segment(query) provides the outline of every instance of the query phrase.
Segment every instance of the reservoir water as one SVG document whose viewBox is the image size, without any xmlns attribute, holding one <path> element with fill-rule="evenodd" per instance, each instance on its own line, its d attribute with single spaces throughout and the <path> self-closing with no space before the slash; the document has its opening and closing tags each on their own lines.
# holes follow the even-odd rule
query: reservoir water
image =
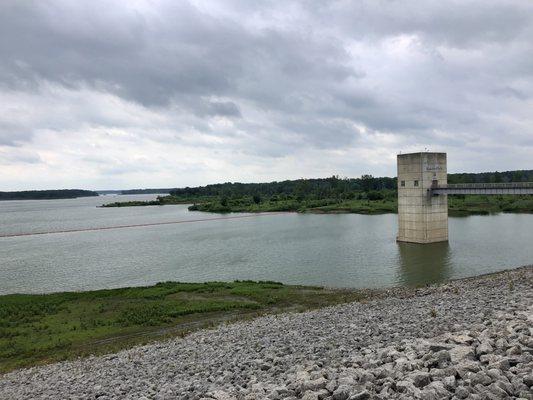
<svg viewBox="0 0 533 400">
<path fill-rule="evenodd" d="M 151 199 L 152 195 L 106 196 L 65 200 L 11 201 L 0 202 L 0 267 L 0 294 L 83 290 L 152 284 L 162 281 L 202 281 L 247 279 L 280 281 L 284 283 L 358 288 L 403 285 L 418 285 L 491 272 L 533 263 L 533 214 L 503 214 L 449 219 L 449 242 L 429 245 L 403 244 L 396 242 L 397 216 L 393 214 L 371 216 L 352 214 L 322 215 L 293 213 L 233 218 L 244 214 L 218 215 L 188 211 L 185 205 L 117 208 L 97 208 L 106 202 Z M 159 225 L 100 230 L 85 229 L 154 223 Z M 8 235 L 73 230 L 79 231 L 37 235 L 13 236 Z M 158 224 L 177 221 L 192 221 L 187 223 Z"/>
</svg>

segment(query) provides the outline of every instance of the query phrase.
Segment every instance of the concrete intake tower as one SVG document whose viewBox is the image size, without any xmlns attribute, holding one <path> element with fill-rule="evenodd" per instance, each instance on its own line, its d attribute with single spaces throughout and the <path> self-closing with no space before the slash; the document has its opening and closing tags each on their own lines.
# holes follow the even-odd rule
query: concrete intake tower
<svg viewBox="0 0 533 400">
<path fill-rule="evenodd" d="M 425 243 L 448 241 L 448 206 L 447 195 L 431 196 L 431 189 L 447 185 L 447 162 L 446 153 L 420 152 L 419 153 L 399 154 L 397 158 L 398 193 L 398 233 L 397 240 L 402 242 Z"/>
</svg>

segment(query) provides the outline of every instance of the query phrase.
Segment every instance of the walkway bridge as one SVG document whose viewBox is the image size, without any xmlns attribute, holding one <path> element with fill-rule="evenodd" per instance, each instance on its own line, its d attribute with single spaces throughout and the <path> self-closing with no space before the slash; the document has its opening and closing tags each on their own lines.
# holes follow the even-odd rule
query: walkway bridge
<svg viewBox="0 0 533 400">
<path fill-rule="evenodd" d="M 467 194 L 494 195 L 529 195 L 533 194 L 533 182 L 518 182 L 514 183 L 477 183 L 455 184 L 435 184 L 427 191 L 432 195 L 444 195 Z"/>
<path fill-rule="evenodd" d="M 447 184 L 447 160 L 446 153 L 437 153 L 421 152 L 419 153 L 401 154 L 397 156 L 398 178 L 398 241 L 421 243 L 428 243 L 448 241 L 448 195 L 464 195 L 468 194 L 493 195 L 533 195 L 533 182 L 503 183 L 485 183 Z"/>
</svg>

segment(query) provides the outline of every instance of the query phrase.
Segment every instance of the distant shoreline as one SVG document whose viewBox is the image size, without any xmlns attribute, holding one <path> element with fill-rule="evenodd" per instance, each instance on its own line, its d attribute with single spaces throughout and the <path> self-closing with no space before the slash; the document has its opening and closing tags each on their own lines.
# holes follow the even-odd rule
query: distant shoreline
<svg viewBox="0 0 533 400">
<path fill-rule="evenodd" d="M 67 199 L 71 199 L 83 197 L 98 197 L 99 195 L 97 192 L 93 191 L 78 189 L 59 189 L 57 190 L 42 190 L 20 191 L 0 192 L 0 201 L 19 200 L 46 200 Z"/>
</svg>

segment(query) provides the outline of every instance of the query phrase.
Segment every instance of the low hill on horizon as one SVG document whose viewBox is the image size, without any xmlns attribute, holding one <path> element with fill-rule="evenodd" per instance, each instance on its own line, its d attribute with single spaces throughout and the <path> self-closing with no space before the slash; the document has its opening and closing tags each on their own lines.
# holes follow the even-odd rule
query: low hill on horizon
<svg viewBox="0 0 533 400">
<path fill-rule="evenodd" d="M 0 201 L 7 200 L 38 200 L 61 199 L 68 199 L 82 197 L 89 197 L 98 196 L 98 192 L 79 189 L 58 189 L 56 190 L 40 190 L 18 191 L 10 191 L 0 192 Z"/>
</svg>

